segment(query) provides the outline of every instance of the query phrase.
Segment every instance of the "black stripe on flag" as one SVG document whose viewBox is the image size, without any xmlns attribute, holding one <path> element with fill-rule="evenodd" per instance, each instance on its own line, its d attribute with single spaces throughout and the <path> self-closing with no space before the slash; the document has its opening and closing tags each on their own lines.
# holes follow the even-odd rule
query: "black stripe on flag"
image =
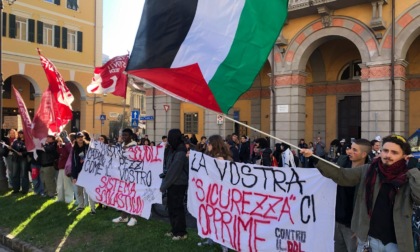
<svg viewBox="0 0 420 252">
<path fill-rule="evenodd" d="M 197 7 L 198 0 L 146 0 L 145 2 L 142 16 L 126 71 L 130 70 L 150 68 L 169 68 L 178 52 L 181 45 L 185 39 L 194 19 Z"/>
</svg>

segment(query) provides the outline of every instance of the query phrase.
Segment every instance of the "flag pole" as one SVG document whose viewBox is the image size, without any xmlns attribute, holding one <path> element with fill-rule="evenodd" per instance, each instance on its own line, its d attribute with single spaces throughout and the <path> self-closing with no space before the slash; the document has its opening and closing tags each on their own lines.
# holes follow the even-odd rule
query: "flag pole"
<svg viewBox="0 0 420 252">
<path fill-rule="evenodd" d="M 229 117 L 224 114 L 223 113 L 224 118 L 255 131 L 261 134 L 276 140 L 287 144 L 299 150 L 303 150 L 302 149 L 296 146 L 276 137 L 257 129 L 250 126 L 234 119 Z M 130 77 L 132 77 L 141 81 L 142 81 L 147 84 L 158 89 L 160 87 L 151 82 L 145 79 L 138 77 L 134 75 L 130 75 Z M 318 156 L 314 154 L 312 154 L 313 157 L 319 159 L 317 160 L 322 160 L 327 163 L 337 168 L 340 168 L 340 166 Z M 169 94 L 170 95 L 182 101 L 187 101 L 178 96 L 173 94 Z M 197 104 L 193 103 L 197 106 L 201 107 L 205 109 L 209 109 L 201 105 Z M 168 94 L 165 90 L 163 88 L 162 91 Z M 216 111 L 210 110 L 217 113 L 221 113 Z"/>
<path fill-rule="evenodd" d="M 224 118 L 231 121 L 241 125 L 257 132 L 261 134 L 276 140 L 280 142 L 285 143 L 299 150 L 303 150 L 297 146 L 296 146 L 281 139 L 276 137 L 257 129 L 246 124 L 229 117 L 224 114 L 223 113 Z M 313 157 L 323 161 L 337 168 L 340 168 L 340 166 L 318 156 L 314 154 L 312 154 Z"/>
<path fill-rule="evenodd" d="M 125 118 L 126 103 L 126 99 L 124 99 L 123 114 L 121 118 L 121 129 L 120 131 L 122 132 L 124 124 Z"/>
</svg>

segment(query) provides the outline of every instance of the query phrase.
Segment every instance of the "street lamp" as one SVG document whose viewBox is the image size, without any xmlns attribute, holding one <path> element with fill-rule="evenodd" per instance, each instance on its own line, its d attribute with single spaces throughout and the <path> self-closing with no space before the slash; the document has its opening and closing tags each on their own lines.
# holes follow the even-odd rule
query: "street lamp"
<svg viewBox="0 0 420 252">
<path fill-rule="evenodd" d="M 92 118 L 93 122 L 93 127 L 95 130 L 96 110 L 96 104 L 101 103 L 102 103 L 103 106 L 104 101 L 102 99 L 98 101 L 97 102 L 97 98 L 96 94 L 94 94 L 93 101 L 93 114 Z M 101 110 L 101 116 L 103 113 L 103 107 Z M 102 132 L 102 120 L 101 122 L 101 134 Z M 106 94 L 103 94 L 103 96 L 106 96 Z"/>
</svg>

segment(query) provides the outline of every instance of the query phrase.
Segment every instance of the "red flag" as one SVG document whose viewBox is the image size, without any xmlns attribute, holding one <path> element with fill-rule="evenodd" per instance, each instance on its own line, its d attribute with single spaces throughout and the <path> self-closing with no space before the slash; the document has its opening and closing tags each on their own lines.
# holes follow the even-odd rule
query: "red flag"
<svg viewBox="0 0 420 252">
<path fill-rule="evenodd" d="M 126 98 L 127 80 L 127 76 L 123 72 L 126 67 L 129 58 L 128 54 L 123 56 L 117 56 L 108 61 L 106 64 L 101 67 L 96 67 L 94 72 L 94 76 L 91 83 L 87 88 L 87 92 L 97 94 L 111 93 L 116 96 Z"/>
<path fill-rule="evenodd" d="M 50 91 L 51 116 L 51 120 L 48 125 L 50 132 L 55 133 L 61 132 L 64 127 L 72 118 L 72 110 L 71 103 L 73 102 L 74 98 L 72 94 L 66 85 L 61 75 L 56 68 L 53 63 L 42 55 L 38 49 L 39 54 L 41 63 L 44 70 L 46 74 L 49 84 L 48 90 Z M 40 110 L 38 108 L 37 114 Z M 34 123 L 36 123 L 35 120 L 34 118 Z"/>
<path fill-rule="evenodd" d="M 46 138 L 48 134 L 53 132 L 50 132 L 50 124 L 54 124 L 53 120 L 54 110 L 52 102 L 52 95 L 50 90 L 46 90 L 43 94 L 42 96 L 40 105 L 37 110 L 33 120 L 33 133 L 34 138 L 41 139 Z M 56 125 L 52 126 L 54 128 L 55 126 Z"/>
<path fill-rule="evenodd" d="M 54 110 L 53 101 L 51 91 L 47 89 L 42 96 L 40 105 L 34 117 L 33 122 L 33 126 L 32 133 L 36 149 L 42 149 L 41 143 L 44 143 L 48 135 L 52 133 L 50 130 L 50 124 L 54 124 L 53 119 L 55 111 Z M 51 127 L 56 128 L 55 125 Z"/>
<path fill-rule="evenodd" d="M 18 107 L 19 113 L 21 116 L 22 123 L 23 127 L 23 131 L 25 139 L 25 144 L 28 151 L 31 151 L 35 149 L 35 145 L 33 140 L 32 131 L 31 126 L 32 128 L 32 123 L 28 113 L 26 105 L 19 92 L 15 88 L 12 84 L 12 87 L 17 100 Z"/>
</svg>

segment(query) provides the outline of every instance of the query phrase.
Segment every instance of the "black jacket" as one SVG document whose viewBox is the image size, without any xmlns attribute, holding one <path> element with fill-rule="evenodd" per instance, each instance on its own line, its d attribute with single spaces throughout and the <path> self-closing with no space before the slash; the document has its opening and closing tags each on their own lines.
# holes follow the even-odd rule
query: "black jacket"
<svg viewBox="0 0 420 252">
<path fill-rule="evenodd" d="M 280 143 L 276 143 L 275 145 L 275 149 L 273 153 L 273 155 L 276 160 L 278 164 L 278 167 L 283 167 L 282 158 L 281 153 L 282 153 L 281 149 L 281 145 Z"/>
<path fill-rule="evenodd" d="M 240 162 L 247 163 L 251 162 L 250 161 L 250 145 L 249 141 L 248 141 L 241 143 L 241 144 L 239 148 L 239 158 Z"/>
<path fill-rule="evenodd" d="M 42 152 L 41 159 L 41 165 L 42 167 L 53 166 L 55 161 L 58 159 L 59 155 L 57 149 L 57 143 L 55 142 L 51 142 L 53 143 L 45 143 L 44 148 L 44 152 Z"/>
<path fill-rule="evenodd" d="M 340 223 L 350 228 L 353 213 L 355 193 L 355 187 L 346 187 L 338 185 L 337 184 L 336 205 L 335 212 L 336 212 L 335 216 L 336 222 Z M 351 169 L 352 163 L 347 155 L 340 157 L 337 163 L 340 167 Z"/>
<path fill-rule="evenodd" d="M 12 149 L 13 149 L 18 152 L 21 152 L 22 154 L 22 156 L 19 156 L 17 153 L 13 152 L 13 155 L 12 160 L 16 161 L 17 160 L 22 160 L 22 159 L 26 160 L 27 156 L 27 151 L 26 146 L 24 141 L 18 138 L 18 139 L 15 140 L 12 145 Z"/>
<path fill-rule="evenodd" d="M 235 142 L 231 141 L 228 142 L 228 143 L 230 147 L 231 155 L 232 153 L 232 158 L 234 162 L 240 162 L 239 155 L 239 151 L 238 147 L 237 147 Z"/>
<path fill-rule="evenodd" d="M 77 143 L 76 142 L 73 148 L 72 164 L 72 168 L 71 175 L 73 179 L 77 179 L 79 174 L 81 171 L 83 166 L 83 162 L 81 162 L 82 158 L 81 159 L 82 155 L 84 157 L 83 160 L 86 157 L 89 146 L 89 144 L 84 142 L 82 147 L 79 147 Z"/>
<path fill-rule="evenodd" d="M 175 185 L 188 185 L 189 160 L 186 156 L 187 151 L 184 144 L 180 144 L 175 151 L 171 149 L 173 148 L 168 147 L 168 151 L 167 156 L 165 161 L 166 165 L 167 172 L 162 182 L 160 189 L 163 191 L 167 190 L 170 186 Z"/>
<path fill-rule="evenodd" d="M 270 148 L 266 148 L 262 150 L 262 157 L 261 155 L 262 161 L 262 165 L 265 166 L 271 166 L 271 156 L 272 150 Z"/>
</svg>

